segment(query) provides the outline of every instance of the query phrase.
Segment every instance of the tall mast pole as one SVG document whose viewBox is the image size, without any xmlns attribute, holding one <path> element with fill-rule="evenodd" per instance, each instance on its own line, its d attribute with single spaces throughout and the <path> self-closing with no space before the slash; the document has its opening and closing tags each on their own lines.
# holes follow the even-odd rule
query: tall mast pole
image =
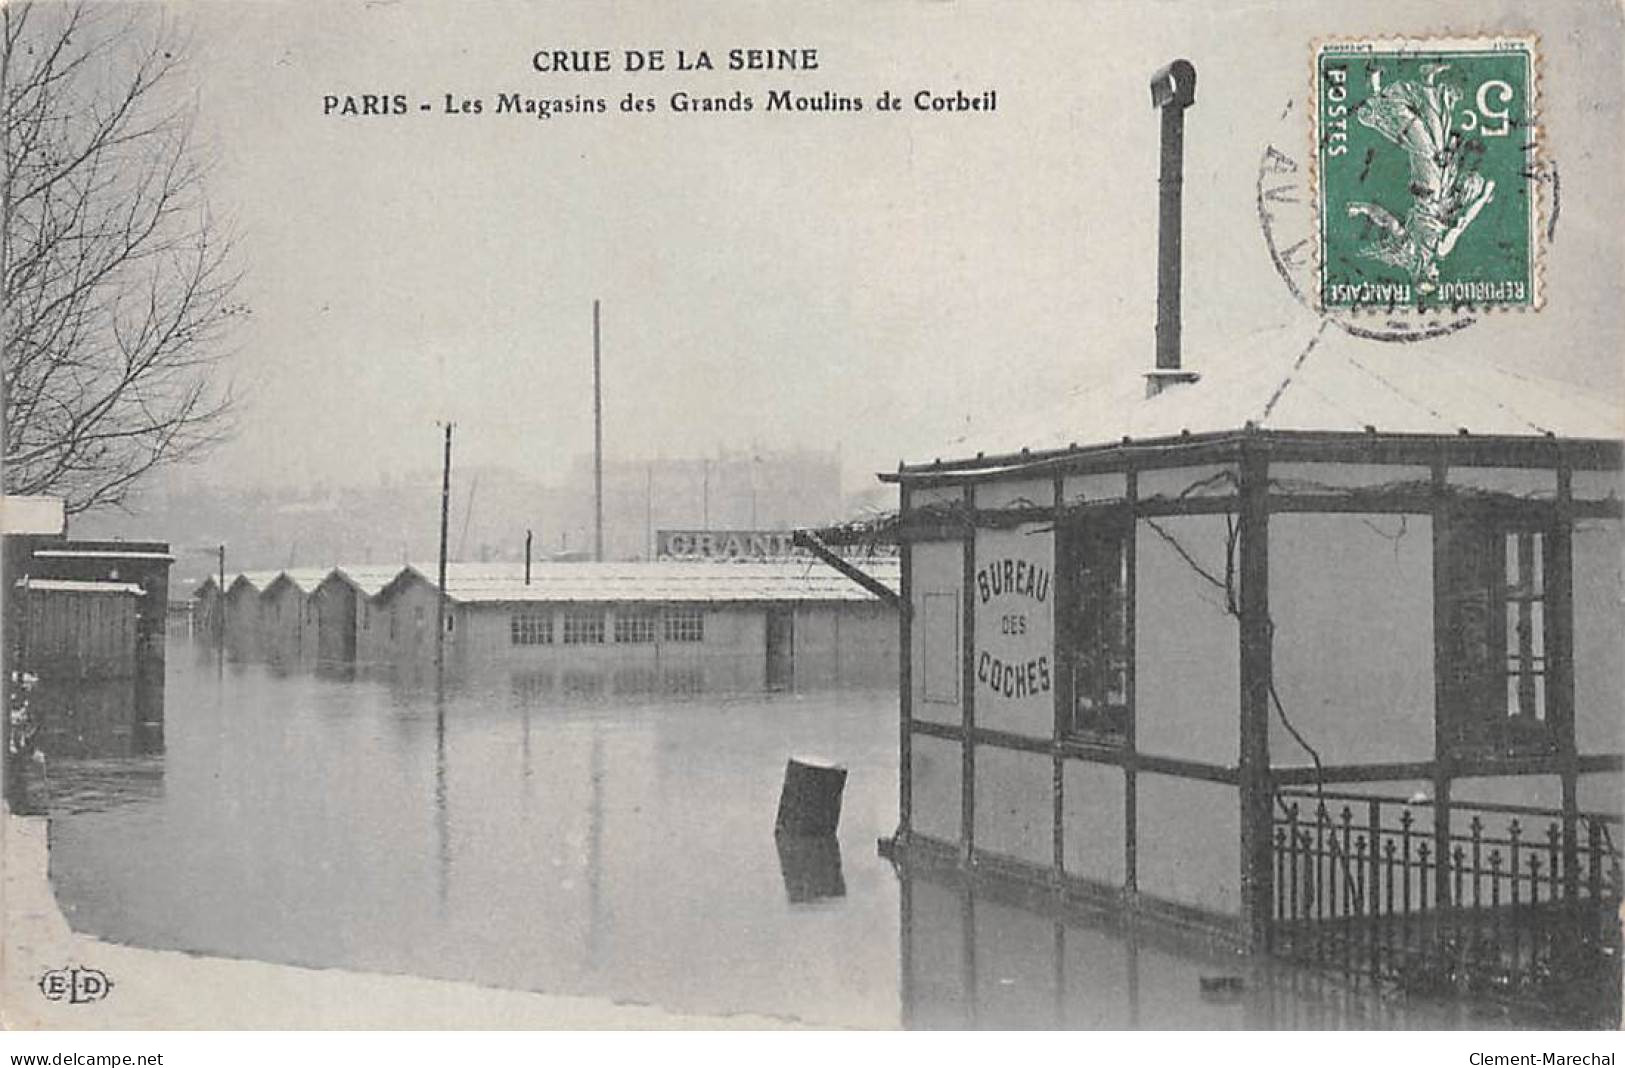
<svg viewBox="0 0 1625 1068">
<path fill-rule="evenodd" d="M 444 668 L 444 646 L 447 610 L 447 556 L 450 476 L 452 453 L 452 433 L 454 424 L 448 420 L 443 426 L 444 434 L 443 472 L 440 517 L 440 532 L 438 562 L 438 605 L 435 653 L 437 674 Z"/>
<path fill-rule="evenodd" d="M 596 298 L 593 303 L 593 391 L 594 431 L 594 481 L 595 503 L 594 540 L 594 560 L 603 561 L 603 470 L 601 367 L 600 342 L 600 303 Z"/>
</svg>

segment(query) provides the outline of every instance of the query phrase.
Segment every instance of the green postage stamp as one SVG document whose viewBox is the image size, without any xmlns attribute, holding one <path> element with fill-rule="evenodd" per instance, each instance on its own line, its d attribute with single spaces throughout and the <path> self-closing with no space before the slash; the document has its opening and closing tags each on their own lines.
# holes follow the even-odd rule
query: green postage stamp
<svg viewBox="0 0 1625 1068">
<path fill-rule="evenodd" d="M 1538 128 L 1536 122 L 1537 41 L 1531 36 L 1319 41 L 1314 50 L 1314 131 L 1320 306 L 1325 309 L 1433 310 L 1455 308 L 1536 308 L 1540 307 Z"/>
</svg>

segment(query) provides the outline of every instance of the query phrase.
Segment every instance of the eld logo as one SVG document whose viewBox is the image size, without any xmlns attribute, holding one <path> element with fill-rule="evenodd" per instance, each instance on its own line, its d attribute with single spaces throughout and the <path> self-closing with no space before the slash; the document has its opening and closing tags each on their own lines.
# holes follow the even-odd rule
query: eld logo
<svg viewBox="0 0 1625 1068">
<path fill-rule="evenodd" d="M 72 1004 L 81 1004 L 100 1000 L 108 996 L 114 984 L 102 971 L 92 968 L 69 967 L 46 972 L 39 981 L 39 988 L 46 999 L 53 1001 L 66 1001 Z"/>
</svg>

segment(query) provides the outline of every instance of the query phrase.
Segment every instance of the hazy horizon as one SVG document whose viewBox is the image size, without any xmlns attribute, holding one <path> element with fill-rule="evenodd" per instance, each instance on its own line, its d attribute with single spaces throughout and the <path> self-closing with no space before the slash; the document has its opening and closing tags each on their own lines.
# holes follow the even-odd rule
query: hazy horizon
<svg viewBox="0 0 1625 1068">
<path fill-rule="evenodd" d="M 1003 6 L 898 2 L 854 7 L 732 8 L 709 25 L 666 5 L 491 5 L 166 3 L 191 43 L 187 76 L 197 92 L 200 143 L 217 157 L 210 199 L 239 228 L 250 316 L 231 364 L 243 400 L 237 439 L 181 476 L 249 486 L 364 480 L 439 467 L 438 419 L 456 420 L 458 465 L 501 465 L 559 480 L 591 446 L 592 301 L 602 300 L 606 454 L 610 461 L 747 449 L 840 449 L 844 490 L 873 484 L 873 473 L 937 455 L 969 426 L 1055 405 L 1056 392 L 1153 360 L 1157 122 L 1146 91 L 1150 72 L 1179 55 L 1198 68 L 1197 103 L 1186 116 L 1185 353 L 1191 367 L 1261 331 L 1314 321 L 1275 276 L 1255 215 L 1257 163 L 1265 143 L 1309 135 L 1302 116 L 1311 40 L 1331 33 L 1527 29 L 1514 5 L 1444 4 L 1419 15 L 1402 3 L 1223 10 L 1195 4 L 1045 4 L 1014 20 Z M 1602 1 L 1543 7 L 1541 96 L 1547 156 L 1561 168 L 1561 216 L 1547 255 L 1544 310 L 1496 317 L 1416 350 L 1462 353 L 1617 396 L 1622 384 L 1621 250 L 1614 213 L 1625 192 L 1620 129 L 1620 70 L 1620 12 Z M 778 86 L 872 97 L 883 90 L 998 91 L 993 114 L 619 115 L 623 94 L 766 92 Z M 543 47 L 707 49 L 719 56 L 735 45 L 818 48 L 819 70 L 785 73 L 538 74 L 530 55 Z M 503 94 L 604 96 L 609 115 L 467 117 L 439 114 L 442 99 Z M 406 93 L 413 112 L 389 118 L 323 116 L 324 94 Z"/>
</svg>

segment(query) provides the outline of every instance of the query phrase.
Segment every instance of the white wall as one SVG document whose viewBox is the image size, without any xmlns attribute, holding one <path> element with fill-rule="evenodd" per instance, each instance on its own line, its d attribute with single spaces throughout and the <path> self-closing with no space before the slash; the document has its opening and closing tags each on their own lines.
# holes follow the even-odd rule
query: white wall
<svg viewBox="0 0 1625 1068">
<path fill-rule="evenodd" d="M 911 741 L 911 831 L 949 843 L 958 843 L 961 838 L 961 786 L 962 778 L 961 751 L 958 742 L 915 733 Z"/>
<path fill-rule="evenodd" d="M 1064 769 L 1063 813 L 1064 859 L 1067 873 L 1113 886 L 1124 884 L 1125 825 L 1124 820 L 1125 773 L 1117 766 L 1068 761 Z"/>
<path fill-rule="evenodd" d="M 1277 691 L 1290 721 L 1327 764 L 1431 759 L 1434 748 L 1434 693 L 1431 520 L 1424 516 L 1333 514 L 1278 514 L 1270 516 L 1269 581 L 1270 612 L 1275 624 L 1273 660 Z M 1270 751 L 1274 765 L 1310 765 L 1311 757 L 1287 732 L 1273 708 L 1270 717 Z"/>
<path fill-rule="evenodd" d="M 1237 761 L 1239 720 L 1239 639 L 1236 619 L 1226 613 L 1223 592 L 1202 578 L 1152 526 L 1153 522 L 1179 543 L 1207 573 L 1222 582 L 1226 573 L 1226 523 L 1224 515 L 1145 519 L 1137 523 L 1136 682 L 1136 743 L 1141 752 L 1232 765 Z"/>
<path fill-rule="evenodd" d="M 1051 758 L 1043 754 L 978 745 L 975 755 L 975 842 L 976 850 L 1016 858 L 1047 869 L 1053 860 L 1053 786 Z"/>
<path fill-rule="evenodd" d="M 1625 544 L 1619 520 L 1578 520 L 1573 537 L 1574 683 L 1577 746 L 1581 753 L 1618 753 L 1625 749 L 1625 618 L 1625 581 L 1620 570 L 1625 559 Z"/>
<path fill-rule="evenodd" d="M 1228 915 L 1240 914 L 1239 860 L 1240 838 L 1239 801 L 1236 789 L 1228 785 L 1142 772 L 1137 779 L 1137 858 L 1139 891 L 1160 899 Z"/>
</svg>

